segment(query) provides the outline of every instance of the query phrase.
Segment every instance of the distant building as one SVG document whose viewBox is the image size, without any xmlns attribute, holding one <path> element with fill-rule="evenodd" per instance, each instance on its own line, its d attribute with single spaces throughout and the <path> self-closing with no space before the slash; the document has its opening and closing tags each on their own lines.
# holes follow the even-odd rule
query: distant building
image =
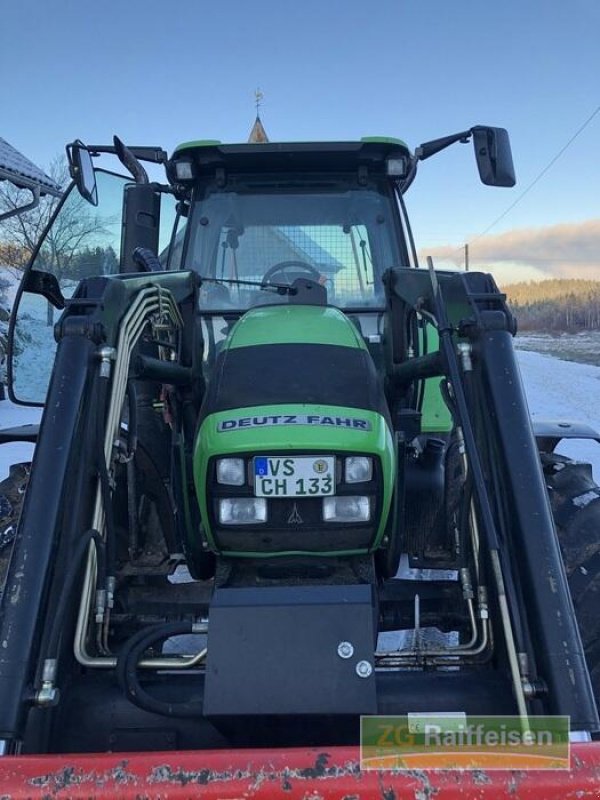
<svg viewBox="0 0 600 800">
<path fill-rule="evenodd" d="M 268 143 L 269 140 L 261 120 L 259 114 L 257 113 L 256 119 L 252 128 L 248 139 L 248 143 Z"/>
</svg>

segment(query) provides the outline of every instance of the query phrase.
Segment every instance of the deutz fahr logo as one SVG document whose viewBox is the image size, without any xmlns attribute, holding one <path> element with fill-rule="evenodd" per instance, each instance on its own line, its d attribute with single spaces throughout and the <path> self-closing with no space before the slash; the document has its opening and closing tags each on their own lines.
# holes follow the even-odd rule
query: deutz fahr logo
<svg viewBox="0 0 600 800">
<path fill-rule="evenodd" d="M 316 414 L 311 415 L 301 414 L 299 415 L 277 415 L 259 416 L 225 419 L 218 422 L 217 428 L 219 432 L 266 426 L 278 426 L 301 425 L 343 428 L 359 432 L 372 430 L 371 420 L 359 418 L 342 416 L 332 416 Z"/>
<path fill-rule="evenodd" d="M 303 524 L 304 520 L 299 513 L 296 502 L 294 502 L 293 508 L 291 513 L 287 521 L 288 524 Z"/>
</svg>

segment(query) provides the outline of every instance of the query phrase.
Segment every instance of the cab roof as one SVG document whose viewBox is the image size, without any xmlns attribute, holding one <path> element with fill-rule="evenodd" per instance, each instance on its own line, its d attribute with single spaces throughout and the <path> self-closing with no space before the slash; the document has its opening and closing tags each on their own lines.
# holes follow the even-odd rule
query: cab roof
<svg viewBox="0 0 600 800">
<path fill-rule="evenodd" d="M 172 162 L 187 159 L 194 161 L 196 174 L 212 174 L 215 169 L 223 168 L 240 173 L 293 171 L 338 172 L 351 171 L 364 166 L 376 172 L 384 172 L 386 160 L 391 157 L 413 159 L 406 144 L 402 140 L 380 137 L 365 137 L 359 141 L 337 142 L 305 142 L 224 144 L 215 140 L 193 141 L 179 145 L 173 153 Z"/>
</svg>

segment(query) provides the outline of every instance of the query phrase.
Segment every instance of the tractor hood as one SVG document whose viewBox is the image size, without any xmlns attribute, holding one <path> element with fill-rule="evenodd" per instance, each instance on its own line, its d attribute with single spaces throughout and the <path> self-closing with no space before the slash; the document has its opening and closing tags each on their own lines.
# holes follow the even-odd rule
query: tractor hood
<svg viewBox="0 0 600 800">
<path fill-rule="evenodd" d="M 367 349 L 355 325 L 339 309 L 319 306 L 277 305 L 252 309 L 241 318 L 228 336 L 218 357 L 200 417 L 241 409 L 250 409 L 265 406 L 293 405 L 330 406 L 387 414 L 379 377 Z M 221 425 L 222 431 L 251 427 L 248 423 Z M 277 422 L 265 423 L 263 427 L 277 426 Z"/>
<path fill-rule="evenodd" d="M 357 328 L 350 319 L 334 307 L 283 304 L 254 308 L 245 314 L 226 337 L 213 369 L 201 412 L 194 453 L 194 477 L 204 528 L 210 540 L 216 525 L 216 512 L 212 506 L 222 494 L 253 497 L 255 492 L 254 473 L 257 457 L 266 456 L 265 461 L 305 457 L 337 464 L 332 477 L 337 481 L 335 493 L 372 494 L 372 513 L 367 524 L 353 535 L 322 536 L 321 497 L 303 502 L 315 505 L 309 515 L 300 506 L 300 515 L 314 532 L 315 541 L 309 546 L 307 536 L 302 537 L 303 547 L 297 547 L 298 530 L 285 533 L 286 521 L 294 515 L 296 499 L 289 496 L 269 503 L 269 525 L 281 516 L 282 529 L 277 540 L 284 551 L 366 551 L 380 542 L 391 500 L 395 453 L 384 394 L 378 372 Z M 341 477 L 346 456 L 365 456 L 374 464 L 371 482 L 358 492 L 356 488 L 344 487 Z M 216 462 L 229 458 L 245 464 L 239 485 L 230 487 L 218 484 Z M 219 537 L 222 546 L 230 540 L 225 530 Z M 244 539 L 236 530 L 233 538 L 240 546 Z M 240 551 L 231 542 L 223 549 Z M 256 546 L 243 548 L 257 553 Z"/>
<path fill-rule="evenodd" d="M 336 308 L 319 306 L 276 305 L 251 309 L 235 325 L 225 341 L 216 362 L 200 416 L 203 450 L 233 453 L 250 447 L 259 449 L 278 448 L 301 449 L 305 448 L 378 449 L 385 446 L 388 432 L 387 409 L 380 378 L 362 338 L 352 321 Z"/>
</svg>

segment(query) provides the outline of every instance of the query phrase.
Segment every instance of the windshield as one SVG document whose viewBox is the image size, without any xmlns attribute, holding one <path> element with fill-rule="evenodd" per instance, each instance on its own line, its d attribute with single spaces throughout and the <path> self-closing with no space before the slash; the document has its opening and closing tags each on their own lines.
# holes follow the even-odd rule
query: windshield
<svg viewBox="0 0 600 800">
<path fill-rule="evenodd" d="M 393 198 L 387 184 L 371 181 L 365 186 L 358 186 L 356 177 L 312 180 L 306 175 L 301 182 L 296 174 L 287 181 L 285 176 L 278 176 L 277 182 L 229 178 L 225 189 L 209 183 L 198 188 L 190 219 L 190 236 L 185 255 L 185 266 L 213 280 L 204 283 L 202 289 L 202 307 L 207 310 L 246 309 L 252 306 L 272 302 L 286 302 L 286 296 L 235 281 L 248 281 L 290 284 L 298 277 L 310 278 L 324 285 L 328 292 L 328 303 L 343 308 L 378 308 L 384 304 L 381 276 L 385 270 L 401 263 L 394 224 Z"/>
</svg>

